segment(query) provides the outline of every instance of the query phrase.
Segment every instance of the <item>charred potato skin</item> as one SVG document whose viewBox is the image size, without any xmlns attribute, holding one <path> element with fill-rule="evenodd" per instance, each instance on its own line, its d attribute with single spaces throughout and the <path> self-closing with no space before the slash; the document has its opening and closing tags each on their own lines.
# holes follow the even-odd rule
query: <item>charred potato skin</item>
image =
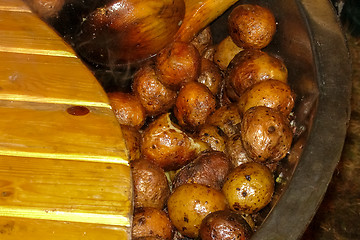
<svg viewBox="0 0 360 240">
<path fill-rule="evenodd" d="M 227 177 L 222 190 L 228 202 L 230 209 L 239 213 L 252 214 L 257 212 L 264 208 L 271 201 L 274 191 L 274 178 L 270 170 L 265 166 L 260 163 L 254 162 L 248 162 L 236 167 Z"/>
<path fill-rule="evenodd" d="M 243 145 L 249 157 L 255 161 L 260 162 L 275 162 L 280 160 L 286 156 L 290 149 L 292 142 L 293 134 L 288 121 L 281 113 L 271 108 L 260 106 L 253 107 L 246 111 L 243 117 L 241 128 L 241 133 Z"/>
<path fill-rule="evenodd" d="M 187 164 L 189 162 L 196 156 L 196 149 L 194 146 L 193 139 L 191 138 L 170 120 L 169 112 L 161 115 L 145 129 L 142 135 L 141 150 L 142 155 L 148 160 L 156 164 L 165 170 L 165 171 L 176 170 Z"/>
<path fill-rule="evenodd" d="M 155 208 L 148 207 L 146 208 L 139 208 L 135 210 L 133 218 L 132 231 L 132 239 L 154 239 L 171 240 L 174 234 L 173 227 L 169 218 L 165 212 L 159 209 Z"/>
<path fill-rule="evenodd" d="M 219 92 L 220 88 L 223 78 L 222 74 L 220 70 L 214 62 L 209 60 L 205 58 L 202 58 L 201 63 L 201 71 L 197 81 L 207 86 L 214 96 L 216 96 Z"/>
<path fill-rule="evenodd" d="M 155 59 L 155 64 L 158 76 L 160 81 L 167 87 L 174 90 L 178 90 L 183 85 L 188 82 L 196 81 L 200 73 L 201 67 L 201 58 L 200 54 L 194 45 L 188 43 L 176 41 L 166 47 L 160 51 L 157 55 Z"/>
<path fill-rule="evenodd" d="M 168 111 L 172 108 L 175 103 L 176 98 L 177 94 L 176 92 L 164 86 L 159 80 L 155 70 L 154 65 L 148 64 L 139 69 L 135 74 L 132 85 L 132 89 L 134 93 L 140 100 L 148 115 L 155 116 L 164 113 Z"/>
<path fill-rule="evenodd" d="M 201 126 L 201 125 L 205 124 L 207 118 L 215 111 L 216 107 L 216 101 L 215 97 L 211 92 L 204 84 L 197 82 L 189 82 L 181 88 L 178 94 L 175 104 L 174 110 L 174 114 L 178 121 L 179 125 L 189 130 L 194 130 Z"/>
<path fill-rule="evenodd" d="M 249 108 L 256 106 L 264 106 L 272 108 L 277 110 L 287 117 L 291 112 L 294 106 L 295 102 L 295 95 L 288 84 L 277 80 L 270 79 L 270 80 L 263 81 L 256 83 L 247 89 L 240 97 L 238 104 L 241 114 L 245 113 Z"/>
<path fill-rule="evenodd" d="M 275 79 L 283 82 L 287 82 L 288 72 L 286 67 L 283 61 L 263 51 L 254 49 L 248 49 L 238 53 L 232 60 L 229 65 L 227 71 L 225 80 L 227 84 L 227 91 L 233 91 L 239 96 L 248 88 L 254 84 L 258 82 L 267 80 L 271 79 Z M 229 94 L 230 97 L 234 94 Z"/>
<path fill-rule="evenodd" d="M 187 237 L 194 238 L 198 237 L 200 227 L 201 223 L 205 216 L 212 212 L 226 209 L 227 205 L 225 198 L 222 192 L 204 185 L 192 183 L 194 184 L 184 184 L 175 189 L 168 199 L 168 213 L 171 221 L 179 232 Z"/>
<path fill-rule="evenodd" d="M 140 128 L 144 125 L 146 118 L 146 114 L 145 110 L 140 101 L 136 96 L 130 93 L 118 92 L 109 92 L 108 96 L 112 109 L 116 117 L 121 125 L 127 125 L 133 127 Z"/>
<path fill-rule="evenodd" d="M 229 239 L 238 240 L 249 240 L 253 233 L 251 228 L 247 222 L 243 218 L 240 214 L 230 210 L 224 210 L 211 213 L 204 218 L 200 227 L 200 238 L 203 240 Z"/>
<path fill-rule="evenodd" d="M 161 209 L 163 209 L 170 194 L 170 190 L 167 178 L 163 169 L 156 165 L 142 158 L 132 161 L 130 164 L 132 175 L 134 191 L 134 208 L 147 207 L 151 207 Z"/>
<path fill-rule="evenodd" d="M 232 165 L 228 158 L 226 157 L 224 153 L 217 151 L 209 151 L 201 154 L 194 160 L 182 168 L 175 176 L 173 183 L 173 189 L 174 189 L 186 183 L 196 183 L 205 185 L 218 190 L 221 190 L 223 184 L 226 176 L 232 169 Z"/>
<path fill-rule="evenodd" d="M 261 49 L 267 46 L 271 41 L 276 31 L 276 21 L 274 16 L 272 12 L 268 9 L 258 5 L 244 4 L 240 5 L 233 9 L 228 18 L 229 33 L 235 44 L 240 47 L 246 49 L 250 48 Z"/>
</svg>

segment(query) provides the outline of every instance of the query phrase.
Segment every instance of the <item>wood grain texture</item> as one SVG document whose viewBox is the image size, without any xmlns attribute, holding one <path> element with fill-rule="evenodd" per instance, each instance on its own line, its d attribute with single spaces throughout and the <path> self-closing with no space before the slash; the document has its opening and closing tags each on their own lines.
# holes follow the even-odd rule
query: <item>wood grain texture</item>
<svg viewBox="0 0 360 240">
<path fill-rule="evenodd" d="M 22 239 L 30 240 L 41 239 L 66 240 L 79 239 L 89 240 L 102 239 L 130 239 L 132 208 L 132 182 L 127 151 L 120 126 L 111 108 L 106 94 L 93 75 L 76 56 L 74 52 L 52 29 L 43 22 L 20 0 L 0 0 L 0 116 L 0 192 L 0 239 L 5 240 Z"/>
</svg>

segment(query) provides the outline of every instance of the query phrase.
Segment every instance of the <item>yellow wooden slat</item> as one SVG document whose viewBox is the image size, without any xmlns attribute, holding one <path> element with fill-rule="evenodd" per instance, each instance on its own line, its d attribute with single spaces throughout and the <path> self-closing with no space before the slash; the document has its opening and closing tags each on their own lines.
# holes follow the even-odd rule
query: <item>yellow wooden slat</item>
<svg viewBox="0 0 360 240">
<path fill-rule="evenodd" d="M 111 109 L 94 107 L 88 107 L 89 113 L 82 116 L 75 116 L 68 113 L 67 109 L 74 106 L 57 104 L 22 102 L 0 101 L 0 138 L 0 155 L 6 155 L 36 157 L 47 158 L 70 159 L 89 161 L 110 162 L 115 162 L 127 164 L 127 153 L 121 130 L 117 121 Z"/>
<path fill-rule="evenodd" d="M 100 106 L 107 107 L 108 100 L 104 91 L 98 82 L 86 67 L 82 64 L 80 60 L 75 58 L 71 59 L 67 58 L 25 54 L 0 52 L 0 88 L 0 99 L 7 99 L 27 101 L 49 102 L 86 105 L 93 106 Z"/>
<path fill-rule="evenodd" d="M 28 6 L 27 6 L 20 0 L 0 0 L 0 11 L 8 11 L 25 12 L 31 12 L 31 11 Z"/>
<path fill-rule="evenodd" d="M 110 240 L 120 240 L 127 239 L 129 229 L 119 226 L 100 225 L 80 223 L 74 223 L 54 221 L 26 219 L 18 218 L 4 217 L 0 219 L 0 239 L 3 240 L 60 240 L 99 240 L 103 239 Z"/>
<path fill-rule="evenodd" d="M 126 226 L 130 226 L 129 218 L 131 209 L 131 180 L 129 167 L 121 164 L 104 163 L 84 162 L 62 160 L 56 159 L 45 159 L 1 156 L 0 165 L 0 216 L 53 220 L 73 222 L 80 222 Z"/>
</svg>

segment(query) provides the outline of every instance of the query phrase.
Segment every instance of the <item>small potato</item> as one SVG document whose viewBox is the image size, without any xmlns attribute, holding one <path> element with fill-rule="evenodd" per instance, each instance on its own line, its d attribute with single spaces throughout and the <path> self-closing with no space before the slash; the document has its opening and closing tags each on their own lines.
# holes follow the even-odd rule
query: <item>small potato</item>
<svg viewBox="0 0 360 240">
<path fill-rule="evenodd" d="M 288 120 L 279 112 L 271 108 L 259 106 L 248 109 L 244 114 L 241 126 L 241 133 L 243 145 L 249 157 L 255 161 L 260 162 L 273 162 L 278 161 L 285 157 L 289 151 L 291 146 L 293 135 Z"/>
<path fill-rule="evenodd" d="M 226 141 L 225 148 L 226 148 L 225 152 L 227 156 L 231 161 L 234 166 L 235 167 L 236 167 L 244 163 L 252 161 L 252 160 L 247 154 L 247 153 L 244 148 L 243 145 L 241 138 L 241 133 L 234 135 L 229 139 Z"/>
<path fill-rule="evenodd" d="M 244 5 L 239 5 L 233 9 L 228 18 L 229 33 L 235 44 L 240 47 L 245 49 L 250 48 L 261 49 L 267 46 L 271 41 L 276 31 L 276 23 L 275 18 L 272 12 L 268 9 L 259 5 L 243 4 Z"/>
<path fill-rule="evenodd" d="M 212 212 L 226 209 L 227 204 L 223 193 L 217 190 L 201 184 L 194 184 L 184 184 L 175 189 L 168 199 L 168 213 L 171 221 L 179 232 L 187 237 L 194 238 L 198 237 L 201 223 L 205 216 Z"/>
<path fill-rule="evenodd" d="M 214 45 L 210 45 L 212 46 L 207 47 L 204 51 L 201 56 L 206 59 L 211 60 L 209 61 L 214 61 L 214 57 L 216 50 L 216 46 Z"/>
<path fill-rule="evenodd" d="M 146 112 L 139 99 L 135 96 L 130 93 L 118 92 L 109 92 L 108 96 L 112 109 L 114 112 L 117 119 L 121 125 L 127 125 L 133 127 L 140 128 L 144 125 L 146 118 Z"/>
<path fill-rule="evenodd" d="M 230 36 L 228 36 L 225 38 L 216 46 L 214 56 L 214 62 L 219 66 L 221 70 L 226 70 L 229 64 L 236 54 L 237 54 L 244 49 L 242 48 L 241 48 L 235 44 Z"/>
<path fill-rule="evenodd" d="M 197 149 L 192 139 L 176 125 L 170 119 L 169 113 L 162 114 L 144 130 L 141 143 L 141 152 L 146 159 L 156 164 L 165 170 L 165 171 L 176 170 L 185 165 L 195 157 Z"/>
<path fill-rule="evenodd" d="M 195 46 L 190 43 L 180 42 L 174 42 L 174 43 L 165 48 L 158 53 L 155 60 L 155 63 L 159 79 L 165 86 L 170 88 L 174 90 L 178 90 L 181 86 L 188 82 L 195 81 L 198 77 L 200 73 L 200 68 L 201 58 L 199 53 Z"/>
<path fill-rule="evenodd" d="M 222 74 L 220 70 L 215 63 L 205 58 L 202 58 L 201 63 L 201 72 L 197 80 L 199 82 L 203 84 L 208 87 L 212 94 L 216 96 L 218 94 L 223 78 Z"/>
<path fill-rule="evenodd" d="M 294 94 L 288 84 L 277 80 L 267 80 L 256 83 L 247 89 L 240 97 L 238 104 L 241 113 L 245 113 L 249 108 L 256 106 L 264 106 L 276 109 L 280 112 L 286 117 L 290 114 L 294 106 Z"/>
<path fill-rule="evenodd" d="M 223 183 L 225 178 L 232 168 L 232 164 L 231 163 L 224 153 L 216 151 L 209 151 L 201 154 L 194 160 L 181 169 L 175 176 L 173 183 L 173 189 L 174 189 L 186 183 L 196 183 L 205 185 L 211 187 L 215 189 L 221 190 Z"/>
<path fill-rule="evenodd" d="M 198 33 L 191 42 L 197 49 L 199 51 L 200 55 L 204 55 L 203 54 L 209 46 L 211 46 L 213 42 L 211 29 L 210 26 L 208 26 Z"/>
<path fill-rule="evenodd" d="M 219 240 L 217 239 L 226 240 L 249 240 L 252 234 L 252 230 L 249 225 L 241 215 L 233 211 L 227 210 L 223 210 L 215 212 L 208 214 L 203 220 L 200 229 L 200 236 L 201 240 Z"/>
<path fill-rule="evenodd" d="M 250 214 L 255 213 L 262 209 L 271 201 L 274 191 L 274 178 L 270 170 L 265 166 L 259 163 L 253 162 L 248 162 L 236 167 L 227 177 L 222 190 L 229 204 L 230 209 L 241 213 Z"/>
<path fill-rule="evenodd" d="M 177 93 L 172 90 L 167 88 L 160 82 L 153 65 L 146 65 L 141 68 L 135 73 L 132 86 L 132 89 L 134 93 L 140 100 L 148 115 L 155 116 L 166 112 L 174 106 Z"/>
<path fill-rule="evenodd" d="M 204 84 L 197 82 L 189 82 L 182 87 L 179 92 L 176 101 L 174 109 L 174 114 L 178 121 L 181 126 L 191 130 L 193 130 L 204 124 L 208 116 L 212 114 L 215 110 L 216 106 L 216 101 L 214 96 L 208 88 Z"/>
<path fill-rule="evenodd" d="M 137 128 L 136 130 L 136 128 L 124 125 L 121 125 L 121 128 L 125 142 L 128 153 L 129 161 L 132 161 L 139 158 L 141 154 L 140 152 L 140 148 L 141 134 Z"/>
<path fill-rule="evenodd" d="M 216 126 L 222 130 L 228 137 L 230 137 L 240 132 L 241 116 L 237 105 L 235 104 L 230 104 L 221 107 L 216 110 L 213 114 L 208 117 L 207 122 L 207 123 L 211 125 Z"/>
<path fill-rule="evenodd" d="M 56 17 L 66 3 L 70 1 L 71 0 L 25 0 L 26 3 L 31 7 L 32 11 L 39 15 L 40 18 L 46 19 Z"/>
<path fill-rule="evenodd" d="M 198 138 L 202 141 L 208 144 L 212 150 L 224 152 L 222 151 L 225 151 L 225 147 L 226 137 L 224 133 L 216 126 L 205 124 L 200 129 L 198 134 Z"/>
<path fill-rule="evenodd" d="M 173 236 L 173 227 L 169 218 L 164 211 L 154 208 L 140 208 L 136 209 L 133 217 L 132 234 L 132 239 L 154 239 L 171 240 Z"/>
<path fill-rule="evenodd" d="M 239 96 L 249 87 L 258 82 L 271 79 L 275 79 L 283 82 L 287 82 L 288 72 L 286 67 L 282 60 L 279 59 L 260 50 L 249 50 L 251 49 L 242 51 L 236 55 L 230 63 L 228 67 L 226 76 L 225 80 L 227 83 L 227 91 L 232 90 Z"/>
<path fill-rule="evenodd" d="M 132 175 L 134 191 L 134 208 L 147 207 L 151 207 L 161 209 L 163 209 L 168 198 L 170 194 L 170 190 L 169 185 L 167 178 L 163 169 L 153 163 L 152 163 L 142 158 L 132 161 L 130 164 Z"/>
</svg>

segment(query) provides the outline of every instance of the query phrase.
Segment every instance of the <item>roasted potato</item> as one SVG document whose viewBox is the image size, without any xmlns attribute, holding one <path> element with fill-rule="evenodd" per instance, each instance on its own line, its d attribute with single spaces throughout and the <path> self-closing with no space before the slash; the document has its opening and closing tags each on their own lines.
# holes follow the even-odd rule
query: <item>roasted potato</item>
<svg viewBox="0 0 360 240">
<path fill-rule="evenodd" d="M 212 46 L 207 47 L 204 51 L 201 56 L 202 57 L 211 61 L 214 61 L 214 57 L 216 50 L 216 46 L 214 45 L 210 45 Z"/>
<path fill-rule="evenodd" d="M 71 0 L 25 0 L 25 2 L 29 5 L 33 12 L 34 12 L 39 15 L 42 19 L 47 19 L 51 18 L 56 17 L 66 3 L 70 1 Z"/>
<path fill-rule="evenodd" d="M 218 93 L 220 89 L 221 84 L 223 80 L 223 78 L 222 74 L 220 70 L 215 63 L 205 58 L 202 58 L 201 63 L 201 71 L 197 81 L 207 86 L 215 97 Z"/>
<path fill-rule="evenodd" d="M 170 110 L 174 105 L 177 94 L 176 92 L 166 87 L 160 82 L 153 65 L 148 64 L 139 69 L 135 74 L 133 80 L 132 86 L 132 90 L 134 93 L 140 100 L 148 115 L 155 116 L 166 112 Z"/>
<path fill-rule="evenodd" d="M 280 112 L 286 117 L 290 114 L 294 106 L 295 96 L 288 84 L 277 80 L 267 80 L 256 83 L 247 89 L 240 97 L 238 104 L 240 112 L 243 113 L 250 108 L 256 106 L 264 106 L 276 109 Z"/>
<path fill-rule="evenodd" d="M 192 139 L 175 124 L 170 119 L 169 112 L 161 115 L 145 129 L 142 135 L 141 148 L 142 153 L 145 158 L 161 167 L 166 171 L 172 170 L 176 170 L 187 164 L 190 161 L 196 156 L 197 147 Z"/>
<path fill-rule="evenodd" d="M 212 114 L 215 110 L 216 106 L 216 102 L 215 97 L 211 92 L 204 84 L 197 82 L 189 82 L 182 87 L 179 92 L 175 104 L 174 110 L 174 114 L 178 121 L 181 126 L 187 129 L 192 130 L 196 129 L 201 125 L 205 124 L 207 117 Z"/>
<path fill-rule="evenodd" d="M 240 47 L 235 44 L 230 36 L 225 37 L 220 43 L 216 45 L 214 55 L 213 61 L 218 65 L 220 69 L 225 71 L 227 68 L 229 64 L 236 54 L 237 54 L 244 49 Z"/>
<path fill-rule="evenodd" d="M 216 126 L 205 124 L 200 129 L 198 135 L 198 139 L 208 144 L 212 150 L 224 152 L 225 151 L 226 135 Z"/>
<path fill-rule="evenodd" d="M 241 213 L 250 214 L 255 213 L 262 209 L 271 201 L 274 191 L 274 178 L 270 170 L 265 166 L 260 163 L 254 162 L 248 162 L 237 167 L 228 175 L 224 184 L 222 190 L 228 202 L 230 209 Z"/>
<path fill-rule="evenodd" d="M 169 184 L 167 178 L 163 169 L 153 163 L 146 160 L 146 159 L 141 158 L 133 161 L 130 164 L 132 174 L 134 194 L 134 208 L 147 207 L 151 207 L 161 209 L 163 209 L 170 194 L 170 189 Z"/>
<path fill-rule="evenodd" d="M 210 26 L 208 26 L 198 33 L 191 42 L 197 49 L 199 51 L 200 55 L 203 55 L 207 48 L 213 44 L 212 34 Z"/>
<path fill-rule="evenodd" d="M 130 93 L 118 92 L 110 92 L 107 94 L 113 111 L 117 119 L 121 125 L 127 125 L 133 127 L 140 128 L 144 125 L 146 118 L 146 114 L 145 110 L 140 101 L 137 97 Z"/>
<path fill-rule="evenodd" d="M 247 153 L 244 148 L 243 145 L 241 138 L 241 134 L 239 133 L 234 135 L 226 141 L 225 148 L 225 152 L 227 156 L 231 161 L 234 167 L 236 167 L 244 163 L 252 161 L 252 160 L 247 154 Z"/>
<path fill-rule="evenodd" d="M 225 105 L 217 109 L 213 114 L 208 117 L 207 122 L 207 123 L 211 125 L 216 126 L 222 130 L 226 135 L 226 136 L 230 137 L 240 132 L 241 116 L 237 105 L 235 104 L 228 104 L 230 105 Z"/>
<path fill-rule="evenodd" d="M 273 162 L 278 161 L 285 157 L 291 146 L 293 135 L 288 121 L 281 113 L 274 109 L 263 106 L 256 106 L 258 107 L 253 107 L 246 111 L 243 117 L 241 128 L 241 137 L 243 145 L 249 157 L 255 161 L 262 162 Z"/>
<path fill-rule="evenodd" d="M 165 86 L 170 88 L 174 90 L 178 90 L 181 86 L 188 82 L 196 81 L 199 76 L 201 67 L 201 59 L 200 54 L 196 47 L 190 43 L 180 42 L 174 42 L 159 52 L 156 57 L 155 62 L 157 72 L 159 79 Z"/>
<path fill-rule="evenodd" d="M 137 128 L 132 127 L 124 125 L 121 125 L 121 129 L 123 134 L 123 137 L 125 141 L 126 147 L 128 151 L 128 155 L 129 161 L 132 161 L 139 158 L 141 154 L 140 150 L 141 134 Z"/>
<path fill-rule="evenodd" d="M 254 50 L 248 49 L 240 52 L 233 58 L 228 67 L 225 80 L 227 83 L 227 91 L 234 91 L 239 96 L 249 87 L 258 82 L 271 79 L 275 79 L 283 82 L 287 82 L 288 72 L 286 67 L 282 60 L 279 59 L 260 50 Z M 229 96 L 233 96 L 233 94 L 229 94 Z"/>
<path fill-rule="evenodd" d="M 242 4 L 244 5 L 239 5 L 233 9 L 228 18 L 229 33 L 235 44 L 240 47 L 245 49 L 250 48 L 261 49 L 267 46 L 271 41 L 276 31 L 276 23 L 275 18 L 272 12 L 268 9 L 264 7 L 258 5 L 246 4 Z"/>
<path fill-rule="evenodd" d="M 132 231 L 132 239 L 155 239 L 153 238 L 164 240 L 171 240 L 173 236 L 173 227 L 169 218 L 165 212 L 159 209 L 155 208 L 140 208 L 135 210 L 133 218 Z"/>
<path fill-rule="evenodd" d="M 212 212 L 223 210 L 227 207 L 227 204 L 223 193 L 220 191 L 201 184 L 192 183 L 194 184 L 184 184 L 175 189 L 168 199 L 168 213 L 172 223 L 180 233 L 188 237 L 195 238 L 199 235 L 199 231 L 201 223 L 205 216 Z"/>
<path fill-rule="evenodd" d="M 223 152 L 215 151 L 209 151 L 201 154 L 194 160 L 177 172 L 173 181 L 173 189 L 174 189 L 186 183 L 196 183 L 205 185 L 211 187 L 215 189 L 221 190 L 224 180 L 227 175 L 232 169 L 232 165 L 230 161 Z"/>
<path fill-rule="evenodd" d="M 221 211 L 213 212 L 206 216 L 203 220 L 200 227 L 200 236 L 201 240 L 219 240 L 217 239 L 226 240 L 249 240 L 252 235 L 252 230 L 248 223 L 244 219 L 241 215 L 233 211 L 229 210 L 223 210 Z"/>
</svg>

